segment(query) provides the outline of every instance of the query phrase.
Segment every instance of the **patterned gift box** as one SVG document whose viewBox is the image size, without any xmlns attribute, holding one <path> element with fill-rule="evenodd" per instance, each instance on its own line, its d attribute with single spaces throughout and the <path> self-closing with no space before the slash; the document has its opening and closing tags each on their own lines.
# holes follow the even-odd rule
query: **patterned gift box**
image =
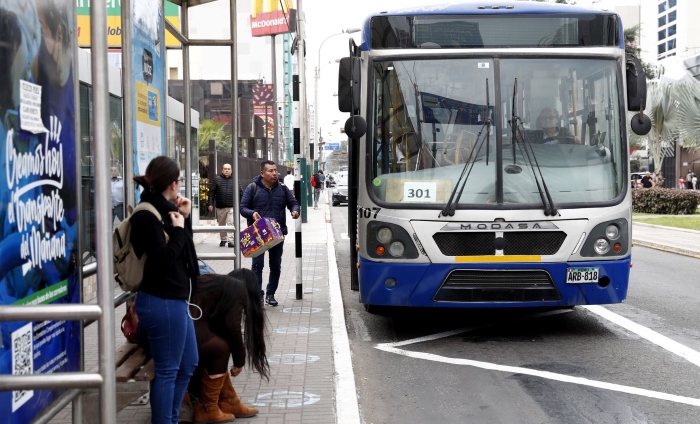
<svg viewBox="0 0 700 424">
<path fill-rule="evenodd" d="M 240 232 L 240 249 L 244 257 L 256 257 L 262 254 L 271 248 L 284 241 L 284 236 L 278 222 L 273 218 L 262 218 Z"/>
</svg>

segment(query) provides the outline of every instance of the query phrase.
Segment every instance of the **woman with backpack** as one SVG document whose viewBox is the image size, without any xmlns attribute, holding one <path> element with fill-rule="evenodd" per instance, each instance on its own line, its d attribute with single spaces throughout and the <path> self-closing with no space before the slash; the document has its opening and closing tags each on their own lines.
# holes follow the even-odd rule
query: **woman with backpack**
<svg viewBox="0 0 700 424">
<path fill-rule="evenodd" d="M 160 219 L 150 211 L 144 210 L 135 213 L 129 218 L 132 227 L 131 243 L 137 256 L 147 255 L 143 271 L 143 279 L 138 288 L 138 295 L 135 308 L 139 319 L 139 332 L 146 335 L 154 363 L 155 375 L 150 393 L 151 413 L 151 422 L 169 424 L 178 422 L 180 406 L 189 381 L 198 363 L 198 354 L 194 327 L 188 307 L 193 285 L 199 274 L 198 261 L 192 236 L 191 201 L 180 195 L 181 182 L 179 165 L 173 160 L 164 156 L 158 156 L 150 162 L 144 175 L 134 177 L 134 181 L 144 188 L 139 200 L 152 204 L 160 215 Z"/>
</svg>

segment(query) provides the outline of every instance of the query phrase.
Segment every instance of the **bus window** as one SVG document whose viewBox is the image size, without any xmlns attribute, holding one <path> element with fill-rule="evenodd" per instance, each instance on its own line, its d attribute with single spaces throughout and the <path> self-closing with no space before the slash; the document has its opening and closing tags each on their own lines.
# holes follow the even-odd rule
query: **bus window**
<svg viewBox="0 0 700 424">
<path fill-rule="evenodd" d="M 411 60 L 374 63 L 373 117 L 370 121 L 375 127 L 369 131 L 370 166 L 375 194 L 387 202 L 434 203 L 446 203 L 453 186 L 453 176 L 460 173 L 466 163 L 486 161 L 487 150 L 493 154 L 496 139 L 485 125 L 486 120 L 493 117 L 493 104 L 487 105 L 487 99 L 495 100 L 493 62 L 489 59 Z M 494 184 L 496 173 L 493 155 L 491 167 L 478 167 L 478 175 L 473 176 L 474 185 L 465 190 L 461 198 L 467 202 L 484 202 L 495 198 Z M 487 132 L 491 143 L 490 149 L 486 148 Z"/>
<path fill-rule="evenodd" d="M 502 124 L 504 165 L 515 162 L 524 170 L 517 174 L 503 173 L 503 203 L 538 203 L 539 195 L 533 175 L 533 168 L 539 167 L 555 203 L 592 202 L 610 201 L 621 194 L 623 186 L 622 147 L 621 130 L 617 123 L 621 122 L 615 61 L 604 60 L 563 59 L 503 59 L 501 63 L 501 104 L 504 109 L 504 117 L 498 121 Z M 529 161 L 524 146 L 527 142 L 531 146 L 535 161 Z M 517 117 L 516 142 L 513 147 L 513 116 Z M 588 193 L 586 198 L 581 197 L 580 192 Z M 518 91 L 513 99 L 514 87 Z M 515 112 L 511 109 L 515 102 Z"/>
</svg>

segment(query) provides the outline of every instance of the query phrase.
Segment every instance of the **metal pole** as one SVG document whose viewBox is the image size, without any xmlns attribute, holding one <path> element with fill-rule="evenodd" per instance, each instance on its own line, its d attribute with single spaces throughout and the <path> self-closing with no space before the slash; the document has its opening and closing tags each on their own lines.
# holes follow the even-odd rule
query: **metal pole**
<svg viewBox="0 0 700 424">
<path fill-rule="evenodd" d="M 183 72 L 183 102 L 184 114 L 185 136 L 186 160 L 185 168 L 186 188 L 186 196 L 194 203 L 194 199 L 192 199 L 192 150 L 191 129 L 192 125 L 191 120 L 190 74 L 189 59 L 189 51 L 190 45 L 183 43 L 182 46 Z M 183 1 L 181 7 L 182 31 L 185 38 L 189 38 L 188 27 L 188 11 L 189 5 L 187 1 Z M 201 206 L 197 200 L 199 206 L 198 210 L 201 210 Z M 196 150 L 198 156 L 198 147 Z M 191 218 L 194 223 L 195 221 L 193 218 Z"/>
<path fill-rule="evenodd" d="M 129 210 L 125 207 L 135 205 L 135 188 L 133 183 L 134 171 L 134 160 L 133 135 L 134 131 L 133 124 L 134 110 L 133 106 L 134 102 L 134 84 L 131 74 L 133 60 L 131 52 L 132 33 L 131 22 L 131 18 L 132 0 L 123 0 L 121 10 L 122 32 L 122 73 L 123 131 L 122 131 L 124 146 L 124 168 L 125 210 Z"/>
<path fill-rule="evenodd" d="M 240 234 L 239 230 L 240 228 L 239 182 L 238 145 L 238 127 L 237 118 L 238 114 L 237 57 L 236 33 L 237 25 L 236 0 L 230 0 L 230 33 L 231 67 L 231 111 L 232 167 L 235 171 L 233 177 L 234 195 L 233 199 L 234 211 L 233 215 L 234 219 L 234 226 L 238 230 L 234 231 L 235 247 L 234 269 L 241 269 Z"/>
<path fill-rule="evenodd" d="M 273 160 L 278 163 L 279 161 L 278 128 L 279 123 L 277 119 L 278 114 L 277 113 L 277 78 L 276 55 L 276 39 L 275 34 L 271 34 L 271 52 L 272 74 L 273 96 L 273 105 L 272 116 L 274 128 L 273 143 Z"/>
<path fill-rule="evenodd" d="M 111 197 L 109 163 L 110 154 L 109 149 L 109 99 L 107 45 L 107 34 L 103 27 L 107 17 L 106 2 L 97 1 L 91 4 L 91 32 L 92 36 L 91 49 L 91 69 L 93 89 L 92 97 L 93 107 L 95 166 L 95 210 L 96 234 L 110 234 L 112 230 L 111 216 Z M 113 422 L 116 418 L 116 401 L 115 334 L 114 328 L 115 324 L 113 301 L 114 296 L 112 254 L 112 240 L 108 238 L 97 245 L 97 280 L 98 304 L 102 312 L 99 324 L 99 368 L 102 379 L 100 391 L 100 412 L 101 422 Z M 122 2 L 129 4 L 128 0 Z"/>
</svg>

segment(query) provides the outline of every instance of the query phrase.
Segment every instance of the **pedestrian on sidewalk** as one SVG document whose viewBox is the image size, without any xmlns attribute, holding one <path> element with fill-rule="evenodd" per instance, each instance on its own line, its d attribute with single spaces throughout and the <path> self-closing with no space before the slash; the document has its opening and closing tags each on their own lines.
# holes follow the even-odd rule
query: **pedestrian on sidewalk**
<svg viewBox="0 0 700 424">
<path fill-rule="evenodd" d="M 320 183 L 318 187 L 320 187 L 321 191 L 324 191 L 325 181 L 325 173 L 324 175 L 323 171 L 320 170 L 318 171 L 319 181 Z"/>
<path fill-rule="evenodd" d="M 224 164 L 220 175 L 216 176 L 210 186 L 209 201 L 208 209 L 210 212 L 215 208 L 218 226 L 233 226 L 233 185 L 232 168 L 230 164 Z M 224 247 L 228 244 L 229 249 L 235 247 L 234 240 L 234 233 L 220 232 L 220 247 Z M 239 180 L 239 200 L 241 199 L 243 190 Z"/>
<path fill-rule="evenodd" d="M 645 176 L 641 179 L 643 189 L 644 188 L 652 188 L 656 185 L 655 184 L 654 180 L 653 180 L 649 171 L 645 172 Z"/>
<path fill-rule="evenodd" d="M 317 173 L 312 176 L 311 180 L 311 184 L 314 189 L 314 197 L 313 195 L 314 203 L 314 209 L 318 209 L 318 201 L 320 197 L 321 189 L 321 185 L 322 183 L 320 177 L 322 175 L 322 171 L 319 170 Z"/>
<path fill-rule="evenodd" d="M 258 409 L 248 407 L 242 403 L 230 379 L 239 375 L 245 365 L 246 355 L 249 361 L 249 366 L 269 382 L 269 365 L 266 354 L 265 333 L 265 312 L 259 301 L 258 282 L 255 273 L 247 269 L 237 269 L 227 275 L 207 274 L 198 277 L 198 292 L 193 302 L 201 308 L 202 318 L 194 323 L 200 362 L 190 383 L 189 392 L 198 399 L 194 409 L 194 421 L 212 423 L 227 422 L 236 418 L 252 417 L 258 413 Z M 233 363 L 233 368 L 228 369 L 229 357 Z"/>
<path fill-rule="evenodd" d="M 137 257 L 147 255 L 143 272 L 143 279 L 139 287 L 135 308 L 139 318 L 139 332 L 148 339 L 154 364 L 155 377 L 150 388 L 151 423 L 178 423 L 180 405 L 188 384 L 198 362 L 198 355 L 194 327 L 188 308 L 189 296 L 199 274 L 198 260 L 192 236 L 191 201 L 180 195 L 181 182 L 179 165 L 173 160 L 162 155 L 151 160 L 144 175 L 134 177 L 134 181 L 144 188 L 140 198 L 142 202 L 149 202 L 162 215 L 160 220 L 150 211 L 139 211 L 130 218 L 132 227 L 131 242 Z M 164 232 L 169 236 L 167 242 Z"/>
<path fill-rule="evenodd" d="M 292 170 L 288 170 L 286 175 L 283 180 L 284 185 L 288 188 L 290 192 L 294 193 L 294 183 L 295 179 Z"/>
<path fill-rule="evenodd" d="M 255 177 L 253 181 L 256 189 L 251 184 L 246 188 L 241 203 L 241 215 L 248 219 L 258 220 L 264 217 L 276 219 L 279 224 L 284 235 L 288 234 L 286 223 L 286 213 L 285 208 L 289 209 L 293 219 L 298 219 L 300 212 L 300 206 L 292 194 L 285 185 L 280 183 L 275 162 L 268 160 L 262 162 L 260 175 Z M 266 292 L 262 290 L 262 277 L 265 253 L 253 258 L 252 269 L 258 280 L 260 296 L 271 306 L 279 305 L 274 296 L 279 283 L 284 242 L 282 242 L 268 250 L 270 272 Z"/>
</svg>

